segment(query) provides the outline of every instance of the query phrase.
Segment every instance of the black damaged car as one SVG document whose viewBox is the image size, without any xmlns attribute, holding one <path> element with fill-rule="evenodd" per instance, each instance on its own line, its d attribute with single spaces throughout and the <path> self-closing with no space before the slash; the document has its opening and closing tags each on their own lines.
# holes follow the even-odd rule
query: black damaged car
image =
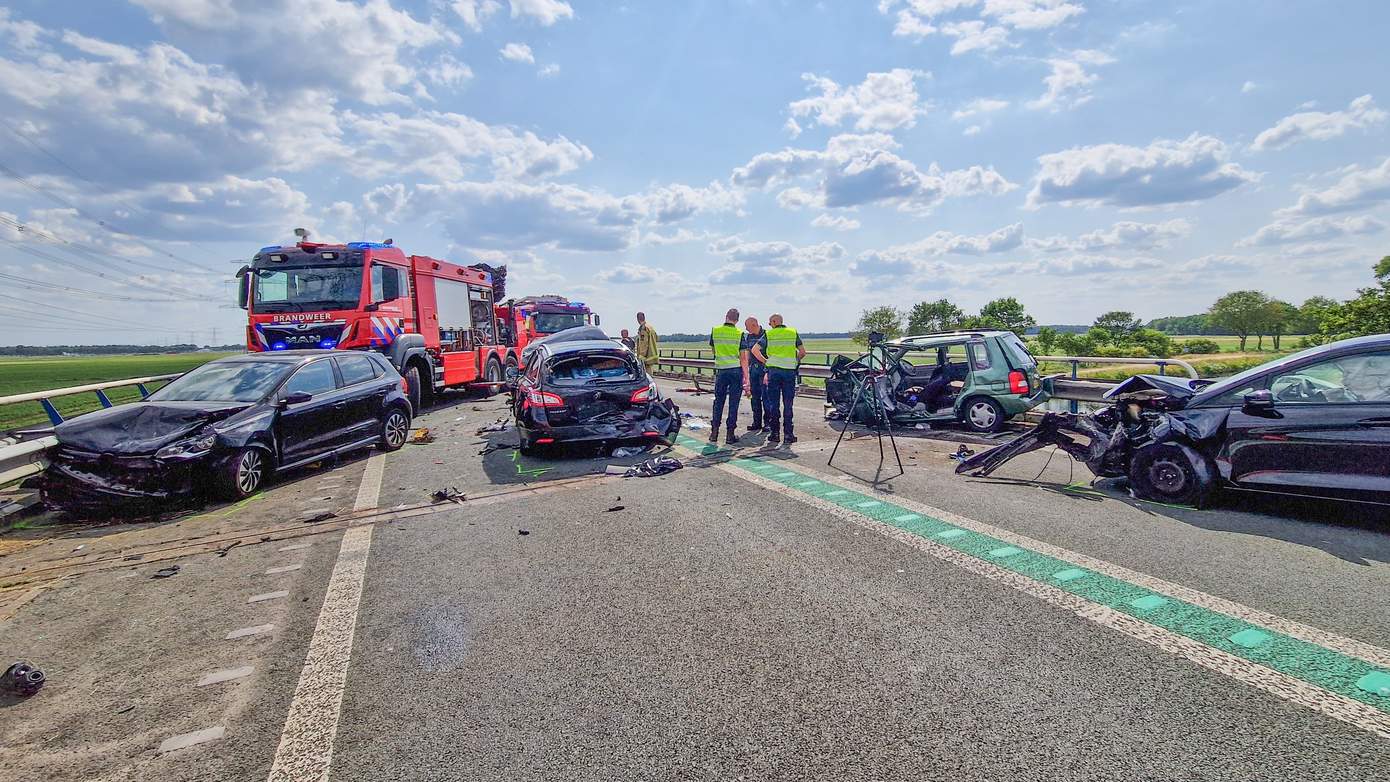
<svg viewBox="0 0 1390 782">
<path fill-rule="evenodd" d="M 1344 340 L 1305 350 L 1218 381 L 1143 375 L 1131 378 L 1105 393 L 1110 405 L 1089 414 L 1047 413 L 1034 429 L 1009 442 L 969 458 L 957 466 L 957 472 L 984 477 L 1017 455 L 1054 444 L 1101 477 L 1128 477 L 1132 493 L 1144 499 L 1203 506 L 1217 489 L 1301 495 L 1390 505 L 1390 333 Z"/>
<path fill-rule="evenodd" d="M 382 356 L 366 352 L 309 350 L 260 353 L 216 360 L 188 372 L 139 402 L 114 407 L 66 421 L 55 429 L 58 445 L 42 483 L 46 501 L 53 507 L 72 509 L 129 505 L 162 506 L 205 493 L 236 500 L 257 492 L 274 470 L 285 470 L 338 454 L 375 445 L 387 450 L 399 449 L 407 439 L 412 413 L 401 377 Z"/>
<path fill-rule="evenodd" d="M 611 340 L 598 328 L 581 327 L 561 332 L 529 345 L 525 354 L 525 371 L 516 378 L 513 406 L 522 452 L 529 454 L 560 443 L 585 443 L 603 446 L 625 442 L 673 439 L 681 427 L 677 406 L 670 400 L 662 397 L 654 381 L 631 350 Z"/>
</svg>

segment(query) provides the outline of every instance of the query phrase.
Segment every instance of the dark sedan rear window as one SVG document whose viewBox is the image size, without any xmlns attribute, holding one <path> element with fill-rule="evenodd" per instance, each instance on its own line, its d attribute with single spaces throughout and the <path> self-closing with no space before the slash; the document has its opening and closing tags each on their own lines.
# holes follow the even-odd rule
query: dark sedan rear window
<svg viewBox="0 0 1390 782">
<path fill-rule="evenodd" d="M 548 368 L 549 380 L 559 385 L 573 385 L 597 382 L 635 381 L 639 377 L 636 365 L 628 358 L 620 354 L 597 353 L 568 356 L 562 356 L 552 359 Z"/>
</svg>

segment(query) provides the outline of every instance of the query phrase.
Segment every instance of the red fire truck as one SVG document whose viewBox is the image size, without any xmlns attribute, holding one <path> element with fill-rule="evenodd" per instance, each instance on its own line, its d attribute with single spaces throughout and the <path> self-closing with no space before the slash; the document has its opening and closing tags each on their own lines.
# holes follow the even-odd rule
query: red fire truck
<svg viewBox="0 0 1390 782">
<path fill-rule="evenodd" d="M 385 354 L 407 380 L 411 401 L 418 411 L 438 389 L 468 387 L 495 390 L 506 376 L 505 366 L 518 364 L 518 350 L 502 338 L 494 308 L 494 294 L 501 295 L 506 270 L 481 264 L 462 266 L 424 256 L 407 255 L 388 241 L 332 245 L 302 241 L 294 245 L 263 247 L 240 272 L 239 305 L 248 311 L 247 346 L 251 352 L 303 348 L 374 350 Z"/>
<path fill-rule="evenodd" d="M 586 325 L 599 326 L 600 318 L 583 303 L 571 301 L 565 297 L 556 295 L 543 295 L 508 300 L 496 306 L 496 315 L 499 322 L 503 343 L 515 349 L 514 356 L 519 357 L 530 342 L 566 329 Z"/>
</svg>

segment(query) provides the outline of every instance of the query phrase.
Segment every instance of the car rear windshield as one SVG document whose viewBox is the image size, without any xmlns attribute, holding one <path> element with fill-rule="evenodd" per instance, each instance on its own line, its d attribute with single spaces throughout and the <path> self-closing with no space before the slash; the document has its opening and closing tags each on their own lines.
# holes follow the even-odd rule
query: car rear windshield
<svg viewBox="0 0 1390 782">
<path fill-rule="evenodd" d="M 555 357 L 549 364 L 549 380 L 559 385 L 579 385 L 591 383 L 634 381 L 639 378 L 636 364 L 625 355 L 613 353 L 588 353 L 580 355 Z"/>
<path fill-rule="evenodd" d="M 235 362 L 205 364 L 178 378 L 149 396 L 149 401 L 224 402 L 256 402 L 268 395 L 294 365 L 284 362 L 235 361 Z"/>
<path fill-rule="evenodd" d="M 1025 368 L 1037 366 L 1037 362 L 1027 348 L 1024 342 L 1015 334 L 1009 333 L 1002 337 L 1003 342 L 1009 347 L 1022 363 Z"/>
</svg>

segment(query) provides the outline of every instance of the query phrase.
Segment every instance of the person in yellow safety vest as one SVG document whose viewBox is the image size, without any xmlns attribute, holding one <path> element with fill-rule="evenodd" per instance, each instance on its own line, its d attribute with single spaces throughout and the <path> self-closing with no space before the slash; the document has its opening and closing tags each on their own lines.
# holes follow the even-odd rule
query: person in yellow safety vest
<svg viewBox="0 0 1390 782">
<path fill-rule="evenodd" d="M 752 347 L 752 358 L 767 364 L 767 386 L 764 397 L 766 406 L 765 423 L 769 430 L 768 443 L 773 444 L 783 441 L 790 445 L 797 441 L 793 429 L 793 402 L 796 390 L 797 369 L 806 352 L 803 343 L 795 329 L 785 326 L 781 314 L 773 314 L 767 319 L 770 327 L 766 331 L 766 341 Z M 783 426 L 779 437 L 779 420 Z M 762 352 L 765 343 L 766 353 Z"/>
<path fill-rule="evenodd" d="M 715 370 L 715 386 L 709 443 L 718 442 L 718 432 L 726 403 L 728 407 L 726 444 L 737 444 L 736 425 L 742 390 L 747 384 L 747 354 L 743 347 L 743 334 L 737 326 L 739 311 L 731 308 L 726 314 L 724 325 L 712 328 L 709 343 L 713 351 Z"/>
</svg>

